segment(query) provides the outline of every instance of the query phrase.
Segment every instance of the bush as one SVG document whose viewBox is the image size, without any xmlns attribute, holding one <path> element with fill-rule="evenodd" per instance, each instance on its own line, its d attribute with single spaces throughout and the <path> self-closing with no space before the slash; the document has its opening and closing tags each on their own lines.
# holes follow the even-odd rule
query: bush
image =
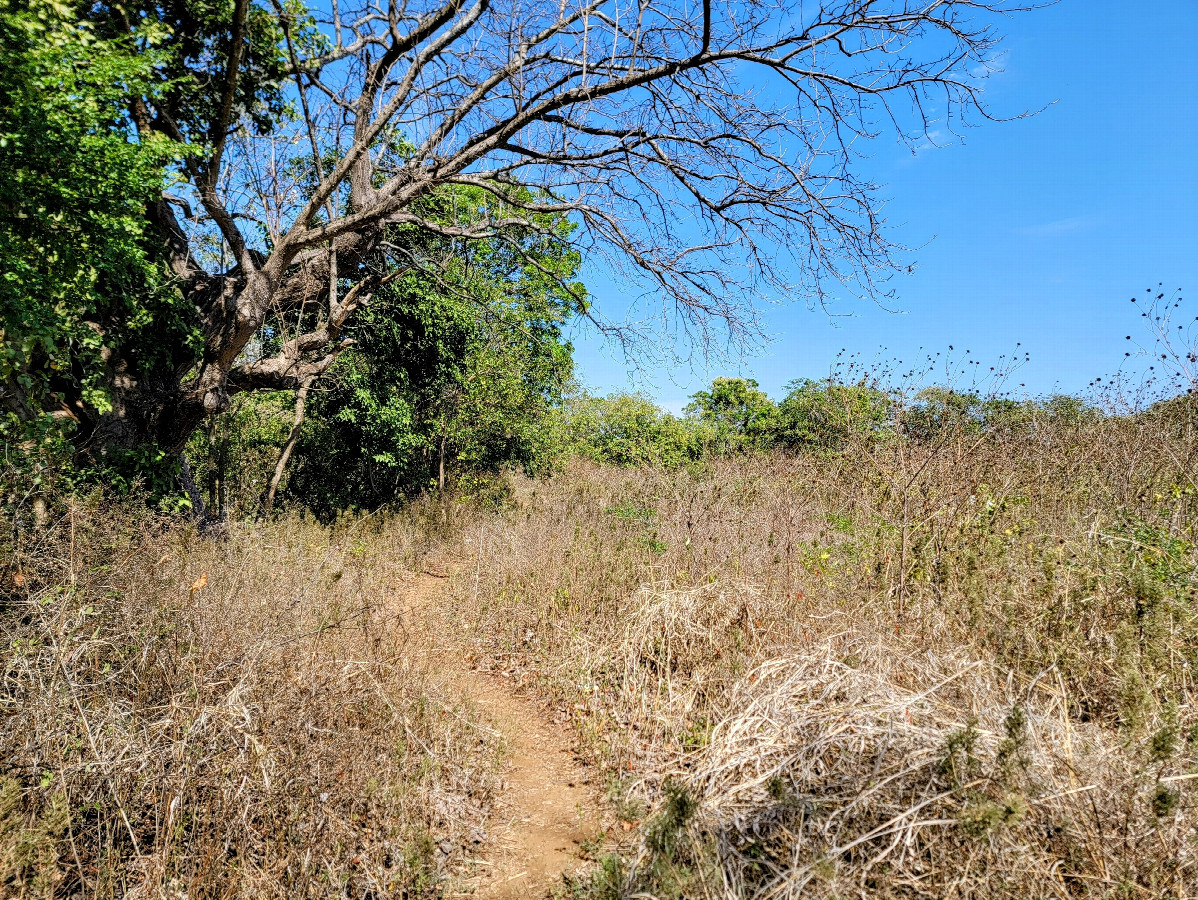
<svg viewBox="0 0 1198 900">
<path fill-rule="evenodd" d="M 665 413 L 643 394 L 614 394 L 604 398 L 594 397 L 584 393 L 568 399 L 563 414 L 564 443 L 569 453 L 603 463 L 619 466 L 646 465 L 668 469 L 678 468 L 698 461 L 709 444 L 708 432 L 696 424 Z"/>
<path fill-rule="evenodd" d="M 789 383 L 789 393 L 779 405 L 777 443 L 792 450 L 810 447 L 837 449 L 854 440 L 874 441 L 888 433 L 893 402 L 890 395 L 864 381 L 853 384 L 845 384 L 829 379 L 814 381 L 808 379 Z"/>
<path fill-rule="evenodd" d="M 775 444 L 779 410 L 753 379 L 717 377 L 713 382 L 710 391 L 698 391 L 684 411 L 688 418 L 703 425 L 707 435 L 706 446 L 710 452 L 723 453 L 766 449 Z"/>
</svg>

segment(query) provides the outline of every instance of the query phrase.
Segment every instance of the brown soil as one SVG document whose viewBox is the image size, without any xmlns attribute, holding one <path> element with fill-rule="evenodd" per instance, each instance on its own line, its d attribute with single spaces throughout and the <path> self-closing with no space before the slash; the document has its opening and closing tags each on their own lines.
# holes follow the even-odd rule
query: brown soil
<svg viewBox="0 0 1198 900">
<path fill-rule="evenodd" d="M 547 897 L 562 875 L 583 868 L 581 844 L 599 835 L 602 827 L 591 773 L 575 758 L 571 732 L 550 720 L 544 708 L 528 698 L 518 695 L 501 676 L 475 671 L 458 647 L 443 644 L 425 617 L 447 584 L 445 569 L 432 566 L 413 580 L 407 592 L 405 613 L 413 628 L 425 632 L 429 658 L 425 661 L 471 701 L 500 736 L 504 746 L 505 782 L 486 841 L 472 866 L 476 870 L 460 888 L 460 893 L 488 900 Z"/>
</svg>

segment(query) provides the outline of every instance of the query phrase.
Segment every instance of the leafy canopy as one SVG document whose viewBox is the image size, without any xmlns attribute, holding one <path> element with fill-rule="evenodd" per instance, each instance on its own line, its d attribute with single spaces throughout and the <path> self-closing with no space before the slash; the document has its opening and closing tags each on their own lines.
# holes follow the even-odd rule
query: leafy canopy
<svg viewBox="0 0 1198 900">
<path fill-rule="evenodd" d="M 836 450 L 853 438 L 868 439 L 882 435 L 889 426 L 893 401 L 888 393 L 865 382 L 847 384 L 828 378 L 819 381 L 808 379 L 797 380 L 788 384 L 789 392 L 779 405 L 777 441 L 782 445 L 794 449 L 809 447 Z"/>
<path fill-rule="evenodd" d="M 555 454 L 557 407 L 573 373 L 572 349 L 562 329 L 586 303 L 586 289 L 574 280 L 581 260 L 569 241 L 575 227 L 565 217 L 544 215 L 537 229 L 508 229 L 495 239 L 454 243 L 409 229 L 394 229 L 392 244 L 408 243 L 412 256 L 441 259 L 443 265 L 435 275 L 416 267 L 386 287 L 345 332 L 355 345 L 344 353 L 315 394 L 309 421 L 297 452 L 291 494 L 325 515 L 349 506 L 372 507 L 438 482 L 444 465 L 446 475 L 493 471 L 508 464 L 543 471 Z M 474 187 L 443 191 L 432 200 L 446 217 L 484 206 L 488 195 Z"/>
<path fill-rule="evenodd" d="M 713 429 L 717 448 L 725 451 L 734 450 L 763 449 L 771 443 L 777 422 L 777 406 L 759 387 L 758 383 L 753 379 L 717 377 L 713 382 L 710 390 L 697 392 L 685 410 L 686 414 Z"/>
<path fill-rule="evenodd" d="M 0 433 L 5 443 L 21 442 L 31 451 L 62 432 L 55 424 L 75 418 L 82 412 L 64 398 L 81 395 L 83 404 L 102 411 L 111 407 L 109 387 L 115 377 L 147 378 L 172 369 L 198 350 L 192 310 L 172 287 L 146 239 L 145 207 L 163 191 L 166 167 L 178 150 L 168 140 L 134 141 L 126 112 L 128 96 L 152 90 L 151 72 L 157 55 L 126 40 L 101 36 L 75 6 L 55 0 L 0 1 L 0 183 L 0 380 L 3 411 Z M 116 348 L 137 362 L 137 372 L 110 372 L 106 361 Z"/>
<path fill-rule="evenodd" d="M 613 394 L 606 397 L 597 397 L 583 393 L 568 399 L 563 410 L 565 441 L 571 453 L 597 462 L 621 466 L 647 465 L 667 469 L 679 468 L 701 460 L 708 447 L 710 430 L 691 420 L 681 419 L 662 410 L 645 394 Z"/>
</svg>

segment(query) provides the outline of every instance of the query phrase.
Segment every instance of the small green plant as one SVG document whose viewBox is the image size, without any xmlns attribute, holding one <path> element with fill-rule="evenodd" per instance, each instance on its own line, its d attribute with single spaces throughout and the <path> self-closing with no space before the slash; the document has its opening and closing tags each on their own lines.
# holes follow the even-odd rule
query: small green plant
<svg viewBox="0 0 1198 900">
<path fill-rule="evenodd" d="M 996 757 L 996 763 L 1005 775 L 1016 767 L 1022 767 L 1026 765 L 1023 754 L 1027 738 L 1026 724 L 1027 720 L 1026 713 L 1021 705 L 1016 704 L 1011 710 L 1004 722 L 1005 735 L 997 750 Z"/>
<path fill-rule="evenodd" d="M 587 876 L 581 877 L 566 874 L 561 889 L 554 891 L 554 897 L 563 900 L 623 900 L 625 894 L 623 889 L 626 878 L 623 860 L 617 853 L 605 854 L 599 861 L 599 865 Z"/>
<path fill-rule="evenodd" d="M 608 507 L 605 511 L 617 519 L 638 526 L 642 532 L 641 536 L 645 546 L 655 555 L 662 555 L 669 549 L 669 545 L 660 539 L 657 524 L 657 514 L 654 509 L 626 500 L 617 505 Z"/>
<path fill-rule="evenodd" d="M 980 736 L 976 726 L 976 719 L 970 719 L 965 726 L 951 733 L 946 741 L 946 754 L 940 765 L 940 773 L 948 778 L 954 787 L 961 788 L 978 772 L 981 762 L 977 754 L 977 749 Z"/>
<path fill-rule="evenodd" d="M 652 508 L 635 503 L 630 500 L 625 500 L 620 503 L 606 508 L 605 512 L 617 519 L 645 526 L 650 526 L 656 523 L 656 513 Z"/>
<path fill-rule="evenodd" d="M 663 787 L 665 800 L 662 810 L 648 828 L 646 839 L 646 844 L 653 852 L 669 856 L 676 847 L 683 831 L 697 809 L 697 804 L 686 787 L 672 780 L 668 780 Z"/>
<path fill-rule="evenodd" d="M 1167 818 L 1175 812 L 1180 802 L 1180 793 L 1176 790 L 1163 783 L 1158 782 L 1154 787 L 1151 799 L 1152 812 L 1157 819 Z"/>
<path fill-rule="evenodd" d="M 580 853 L 585 857 L 595 858 L 602 847 L 607 837 L 606 831 L 601 830 L 592 836 L 584 839 L 580 841 L 579 846 Z"/>
<path fill-rule="evenodd" d="M 796 808 L 802 805 L 802 800 L 795 792 L 793 786 L 779 774 L 775 774 L 766 782 L 766 790 L 771 799 L 781 806 L 789 808 Z"/>
<path fill-rule="evenodd" d="M 404 863 L 410 877 L 413 891 L 418 894 L 434 884 L 436 879 L 436 845 L 432 836 L 428 831 L 421 831 L 410 838 L 403 848 Z"/>
<path fill-rule="evenodd" d="M 684 751 L 691 752 L 701 749 L 709 744 L 713 724 L 705 717 L 699 717 L 681 736 L 681 743 Z"/>
<path fill-rule="evenodd" d="M 1029 807 L 1026 798 L 1016 793 L 1008 793 L 1000 801 L 979 799 L 966 805 L 962 811 L 959 820 L 964 831 L 975 837 L 981 837 L 1000 828 L 1020 821 L 1027 815 Z"/>
<path fill-rule="evenodd" d="M 1175 704 L 1168 704 L 1163 711 L 1163 722 L 1161 726 L 1152 736 L 1149 743 L 1149 751 L 1150 759 L 1153 764 L 1162 764 L 1168 761 L 1176 752 L 1180 735 L 1180 729 L 1177 719 L 1177 708 Z"/>
</svg>

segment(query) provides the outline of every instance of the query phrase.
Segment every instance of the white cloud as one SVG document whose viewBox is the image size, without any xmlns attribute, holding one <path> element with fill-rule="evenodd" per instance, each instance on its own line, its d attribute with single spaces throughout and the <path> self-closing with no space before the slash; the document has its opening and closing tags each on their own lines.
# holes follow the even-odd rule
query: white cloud
<svg viewBox="0 0 1198 900">
<path fill-rule="evenodd" d="M 1092 216 L 1076 216 L 1023 227 L 1016 229 L 1016 233 L 1025 236 L 1036 238 L 1056 238 L 1086 230 L 1097 224 L 1098 220 Z"/>
</svg>

